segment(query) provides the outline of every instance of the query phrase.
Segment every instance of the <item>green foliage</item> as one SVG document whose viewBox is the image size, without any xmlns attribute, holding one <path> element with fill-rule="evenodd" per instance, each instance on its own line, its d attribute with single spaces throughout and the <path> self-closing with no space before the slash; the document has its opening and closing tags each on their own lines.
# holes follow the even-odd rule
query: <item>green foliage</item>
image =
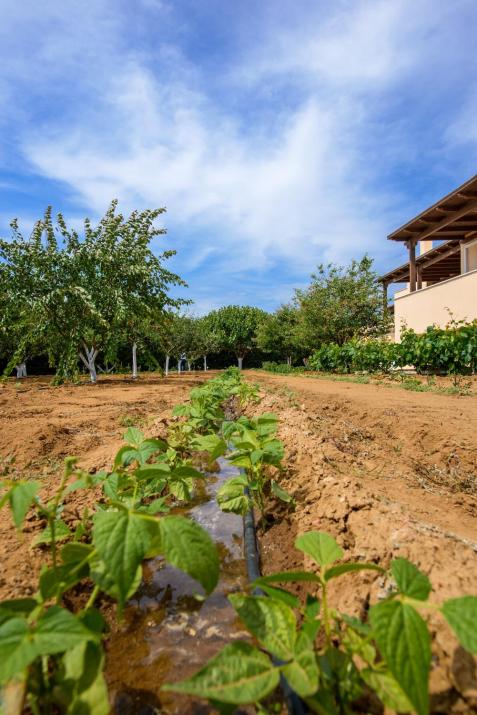
<svg viewBox="0 0 477 715">
<path fill-rule="evenodd" d="M 370 607 L 369 623 L 338 612 L 329 606 L 328 581 L 359 570 L 384 571 L 378 565 L 359 562 L 336 563 L 345 555 L 333 537 L 323 532 L 309 532 L 299 536 L 294 545 L 317 563 L 317 571 L 282 572 L 261 577 L 251 587 L 262 589 L 268 596 L 236 594 L 229 597 L 242 622 L 265 653 L 245 643 L 238 642 L 228 646 L 200 671 L 187 680 L 167 686 L 168 690 L 190 693 L 211 700 L 238 705 L 253 703 L 257 706 L 277 687 L 279 674 L 285 677 L 291 687 L 306 703 L 310 711 L 325 715 L 341 712 L 355 712 L 354 703 L 370 689 L 384 706 L 397 712 L 413 712 L 424 715 L 429 712 L 428 684 L 431 659 L 430 638 L 426 622 L 417 609 L 438 609 L 436 605 L 427 602 L 431 587 L 427 576 L 405 559 L 396 559 L 390 566 L 397 588 L 388 598 Z M 464 647 L 475 652 L 477 645 L 477 597 L 466 597 L 445 602 L 441 609 Z M 319 589 L 321 599 L 308 595 L 304 604 L 283 587 L 285 583 L 308 582 Z M 254 657 L 260 657 L 260 663 L 254 663 Z M 240 666 L 239 653 L 244 661 Z"/>
<path fill-rule="evenodd" d="M 281 374 L 299 374 L 305 371 L 305 367 L 294 367 L 291 365 L 284 363 L 278 363 L 271 361 L 266 361 L 262 363 L 262 369 L 272 373 Z"/>
<path fill-rule="evenodd" d="M 305 289 L 295 291 L 295 303 L 298 308 L 298 320 L 297 335 L 303 346 L 309 350 L 315 349 L 317 345 L 334 342 L 341 345 L 355 337 L 382 335 L 386 332 L 387 322 L 383 312 L 383 302 L 382 287 L 378 281 L 378 276 L 372 269 L 373 260 L 365 256 L 359 261 L 353 260 L 349 266 L 344 268 L 332 264 L 319 266 L 317 272 L 313 274 L 310 286 Z"/>
<path fill-rule="evenodd" d="M 208 314 L 207 319 L 211 331 L 219 337 L 222 348 L 234 352 L 239 359 L 243 359 L 253 348 L 256 344 L 256 334 L 259 326 L 266 316 L 265 311 L 255 307 L 231 305 L 223 307 Z"/>
<path fill-rule="evenodd" d="M 87 218 L 84 223 L 83 236 L 68 228 L 62 215 L 58 214 L 56 227 L 52 219 L 51 208 L 47 209 L 43 218 L 36 223 L 30 238 L 25 239 L 20 232 L 16 221 L 12 221 L 12 240 L 0 240 L 0 257 L 2 284 L 10 286 L 8 292 L 0 295 L 3 309 L 0 314 L 0 342 L 8 350 L 6 375 L 17 362 L 36 354 L 47 355 L 51 366 L 55 367 L 58 380 L 72 379 L 77 375 L 79 357 L 88 366 L 92 379 L 96 378 L 95 360 L 100 350 L 110 360 L 116 356 L 120 341 L 137 342 L 149 334 L 154 324 L 161 320 L 167 307 L 178 307 L 185 301 L 168 296 L 169 286 L 186 284 L 179 277 L 165 269 L 163 263 L 175 253 L 169 250 L 157 256 L 150 248 L 151 241 L 166 231 L 154 225 L 165 209 L 136 211 L 126 218 L 116 211 L 118 201 L 113 201 L 105 215 L 94 228 Z M 14 339 L 7 346 L 1 337 L 11 333 Z"/>
<path fill-rule="evenodd" d="M 266 315 L 258 327 L 256 341 L 259 348 L 264 352 L 282 359 L 286 359 L 290 364 L 294 360 L 304 357 L 305 353 L 297 333 L 299 321 L 299 314 L 296 306 L 288 305 L 283 305 L 272 314 Z"/>
<path fill-rule="evenodd" d="M 371 372 L 388 373 L 391 369 L 412 366 L 420 373 L 435 373 L 448 374 L 456 376 L 473 373 L 477 367 L 477 320 L 472 323 L 462 324 L 444 329 L 431 326 L 422 334 L 417 334 L 411 330 L 403 330 L 400 343 L 393 343 L 383 339 L 353 339 L 341 345 L 334 343 L 324 344 L 311 355 L 308 362 L 310 368 L 318 371 L 344 373 L 355 372 Z M 415 389 L 426 390 L 427 386 L 416 383 Z M 404 386 L 411 390 L 415 388 L 411 378 L 409 384 Z"/>
</svg>

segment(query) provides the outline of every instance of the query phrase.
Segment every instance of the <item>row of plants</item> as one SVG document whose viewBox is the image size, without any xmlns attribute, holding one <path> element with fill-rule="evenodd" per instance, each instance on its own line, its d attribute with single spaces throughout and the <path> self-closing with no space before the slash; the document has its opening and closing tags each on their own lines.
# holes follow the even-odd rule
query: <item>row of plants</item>
<svg viewBox="0 0 477 715">
<path fill-rule="evenodd" d="M 203 475 L 194 465 L 206 453 L 208 463 L 222 455 L 242 470 L 240 475 L 225 482 L 217 496 L 222 510 L 243 513 L 253 506 L 263 514 L 262 527 L 266 529 L 268 496 L 274 496 L 293 507 L 293 500 L 279 484 L 285 445 L 277 438 L 278 417 L 268 413 L 253 417 L 236 414 L 248 403 L 259 400 L 257 388 L 242 379 L 236 368 L 190 392 L 190 401 L 173 409 L 175 416 L 165 440 L 147 439 L 137 428 L 129 428 L 110 472 L 91 475 L 78 469 L 74 459 L 67 460 L 64 474 L 55 496 L 47 503 L 39 497 L 39 483 L 28 481 L 5 482 L 2 504 L 9 503 L 16 528 L 20 529 L 31 506 L 47 524 L 38 540 L 48 545 L 52 563 L 42 569 L 35 597 L 0 602 L 0 682 L 11 713 L 20 713 L 25 702 L 34 714 L 51 712 L 104 714 L 110 711 L 103 674 L 105 622 L 96 604 L 104 595 L 117 601 L 119 615 L 141 581 L 143 560 L 158 555 L 195 578 L 209 594 L 218 581 L 219 563 L 214 543 L 202 528 L 187 518 L 168 513 L 177 501 L 187 501 Z M 205 698 L 222 713 L 232 713 L 241 704 L 254 704 L 259 713 L 267 712 L 267 700 L 278 687 L 282 674 L 313 712 L 330 714 L 355 712 L 360 698 L 371 694 L 389 708 L 423 714 L 429 711 L 428 681 L 431 664 L 430 636 L 422 612 L 442 612 L 466 650 L 477 652 L 477 599 L 468 595 L 439 605 L 428 602 L 431 586 L 426 576 L 404 559 L 395 559 L 390 568 L 395 587 L 387 598 L 373 605 L 364 621 L 341 613 L 330 604 L 329 582 L 365 568 L 384 575 L 379 564 L 343 561 L 344 554 L 331 535 L 313 531 L 299 536 L 295 546 L 315 564 L 313 570 L 279 573 L 259 579 L 246 593 L 229 596 L 231 603 L 258 646 L 242 640 L 228 645 L 193 677 L 165 688 Z M 95 489 L 99 494 L 94 507 L 72 531 L 64 517 L 68 494 L 79 489 Z M 296 597 L 293 586 L 306 583 L 311 587 L 304 602 Z M 76 593 L 81 606 L 71 611 L 69 595 Z"/>
<path fill-rule="evenodd" d="M 240 706 L 253 704 L 258 713 L 267 713 L 276 698 L 282 676 L 305 703 L 309 711 L 323 715 L 364 712 L 372 700 L 397 712 L 429 713 L 429 680 L 431 665 L 431 639 L 425 615 L 439 613 L 450 625 L 462 646 L 471 653 L 477 653 L 477 598 L 472 596 L 451 599 L 439 604 L 429 600 L 432 588 L 429 578 L 405 558 L 392 560 L 389 573 L 378 564 L 344 560 L 345 554 L 333 537 L 323 532 L 311 531 L 299 536 L 294 544 L 313 565 L 313 569 L 277 573 L 257 579 L 245 593 L 230 595 L 229 600 L 254 642 L 238 641 L 229 644 L 193 676 L 183 681 L 165 686 L 166 690 L 205 698 L 221 713 L 232 713 Z M 195 445 L 212 459 L 224 454 L 231 463 L 241 468 L 241 474 L 225 482 L 217 497 L 221 509 L 243 514 L 252 506 L 260 511 L 262 527 L 266 528 L 267 497 L 271 496 L 293 505 L 293 499 L 278 483 L 277 476 L 283 468 L 284 444 L 277 438 L 278 418 L 267 413 L 251 418 L 243 415 L 232 421 L 224 420 L 216 432 L 195 438 Z M 390 580 L 389 595 L 371 606 L 366 618 L 360 619 L 341 612 L 330 602 L 331 581 L 366 569 Z M 200 418 L 192 404 L 176 409 L 186 421 Z M 304 600 L 297 597 L 296 587 L 305 584 L 310 587 Z"/>
<path fill-rule="evenodd" d="M 172 424 L 166 439 L 148 439 L 137 427 L 130 427 L 124 435 L 125 442 L 116 455 L 111 471 L 91 474 L 79 469 L 75 458 L 67 458 L 63 475 L 53 497 L 47 500 L 40 497 L 41 483 L 33 480 L 2 480 L 0 506 L 9 505 L 15 528 L 21 533 L 27 514 L 33 510 L 45 527 L 31 545 L 47 547 L 50 562 L 42 568 L 34 596 L 0 601 L 0 704 L 9 715 L 22 712 L 26 706 L 35 715 L 53 712 L 107 714 L 110 710 L 103 672 L 104 658 L 102 643 L 108 627 L 97 604 L 105 598 L 116 601 L 118 618 L 142 581 L 142 561 L 159 556 L 193 577 L 209 595 L 214 589 L 219 577 L 219 561 L 216 546 L 206 531 L 192 520 L 169 512 L 177 502 L 188 502 L 195 485 L 206 478 L 194 465 L 194 454 L 201 447 L 193 442 L 218 430 L 224 421 L 223 404 L 235 394 L 241 403 L 256 396 L 256 389 L 241 381 L 237 371 L 231 370 L 192 392 L 186 420 Z M 72 530 L 66 517 L 69 495 L 80 490 L 92 491 L 95 506 L 84 510 L 80 521 Z M 178 407 L 175 414 L 184 414 L 184 408 Z"/>
<path fill-rule="evenodd" d="M 307 367 L 319 371 L 346 373 L 360 371 L 386 373 L 396 369 L 412 366 L 420 373 L 432 373 L 456 375 L 474 374 L 477 368 L 477 320 L 470 323 L 457 323 L 445 329 L 432 326 L 428 327 L 425 333 L 418 334 L 408 328 L 402 332 L 400 343 L 392 343 L 385 339 L 353 339 L 341 345 L 333 343 L 323 345 L 310 356 Z"/>
</svg>

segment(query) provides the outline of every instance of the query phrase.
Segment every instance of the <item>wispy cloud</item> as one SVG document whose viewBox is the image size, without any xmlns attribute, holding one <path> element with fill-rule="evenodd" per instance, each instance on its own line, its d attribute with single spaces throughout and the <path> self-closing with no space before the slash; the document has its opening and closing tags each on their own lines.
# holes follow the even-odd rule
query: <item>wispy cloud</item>
<svg viewBox="0 0 477 715">
<path fill-rule="evenodd" d="M 122 208 L 167 205 L 167 222 L 181 252 L 174 267 L 185 270 L 202 308 L 224 300 L 224 290 L 211 285 L 213 272 L 230 281 L 242 275 L 242 289 L 226 291 L 241 301 L 282 301 L 279 285 L 299 284 L 320 260 L 345 261 L 368 250 L 380 260 L 398 254 L 383 239 L 403 216 L 410 193 L 407 172 L 433 170 L 437 150 L 444 155 L 459 134 L 472 138 L 472 72 L 465 79 L 459 69 L 469 67 L 470 50 L 461 37 L 471 37 L 469 18 L 477 16 L 471 0 L 437 4 L 428 0 L 341 0 L 335 3 L 263 3 L 251 28 L 247 14 L 256 5 L 247 1 L 236 9 L 236 23 L 220 22 L 220 5 L 211 0 L 206 20 L 197 30 L 197 11 L 187 2 L 143 0 L 134 11 L 125 1 L 114 9 L 104 0 L 91 0 L 86 13 L 75 3 L 49 0 L 41 11 L 33 1 L 18 8 L 9 2 L 0 38 L 14 59 L 8 66 L 0 89 L 11 98 L 11 116 L 16 116 L 15 140 L 28 170 L 62 183 L 75 199 L 75 211 L 99 215 L 114 196 L 120 198 Z M 442 99 L 464 91 L 469 108 L 466 113 Z M 439 137 L 430 128 L 433 112 L 440 110 Z M 196 37 L 214 22 L 214 37 Z M 447 158 L 448 174 L 458 173 L 457 165 Z M 21 25 L 24 41 L 20 46 L 14 32 Z M 35 100 L 34 120 L 28 106 L 28 95 Z M 433 90 L 438 73 L 440 98 Z M 15 96 L 14 85 L 28 91 Z M 29 57 L 18 50 L 32 47 Z M 452 62 L 442 48 L 452 49 Z M 252 276 L 263 277 L 255 287 Z"/>
</svg>

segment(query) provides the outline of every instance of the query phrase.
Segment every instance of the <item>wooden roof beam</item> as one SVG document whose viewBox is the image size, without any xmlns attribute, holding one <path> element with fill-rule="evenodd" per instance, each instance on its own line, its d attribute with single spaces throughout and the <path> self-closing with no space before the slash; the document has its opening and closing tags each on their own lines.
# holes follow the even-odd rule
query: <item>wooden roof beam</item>
<svg viewBox="0 0 477 715">
<path fill-rule="evenodd" d="M 477 209 L 477 200 L 476 200 L 469 203 L 457 211 L 445 217 L 431 228 L 426 229 L 413 237 L 417 240 L 422 240 L 436 233 L 439 229 L 444 228 L 450 224 L 455 220 Z"/>
</svg>

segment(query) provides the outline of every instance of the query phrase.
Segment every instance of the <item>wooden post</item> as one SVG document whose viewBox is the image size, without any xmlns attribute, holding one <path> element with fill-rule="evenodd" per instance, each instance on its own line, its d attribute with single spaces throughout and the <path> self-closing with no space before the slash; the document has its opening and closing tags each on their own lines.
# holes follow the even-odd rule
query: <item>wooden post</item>
<svg viewBox="0 0 477 715">
<path fill-rule="evenodd" d="M 417 288 L 418 290 L 422 289 L 422 270 L 421 266 L 417 265 L 416 268 L 417 284 Z"/>
<path fill-rule="evenodd" d="M 388 285 L 386 282 L 383 282 L 383 318 L 385 319 L 387 318 L 388 308 L 388 297 L 387 293 Z"/>
<path fill-rule="evenodd" d="M 413 292 L 416 290 L 416 239 L 410 239 L 408 243 L 409 251 L 409 279 L 410 291 Z"/>
</svg>

